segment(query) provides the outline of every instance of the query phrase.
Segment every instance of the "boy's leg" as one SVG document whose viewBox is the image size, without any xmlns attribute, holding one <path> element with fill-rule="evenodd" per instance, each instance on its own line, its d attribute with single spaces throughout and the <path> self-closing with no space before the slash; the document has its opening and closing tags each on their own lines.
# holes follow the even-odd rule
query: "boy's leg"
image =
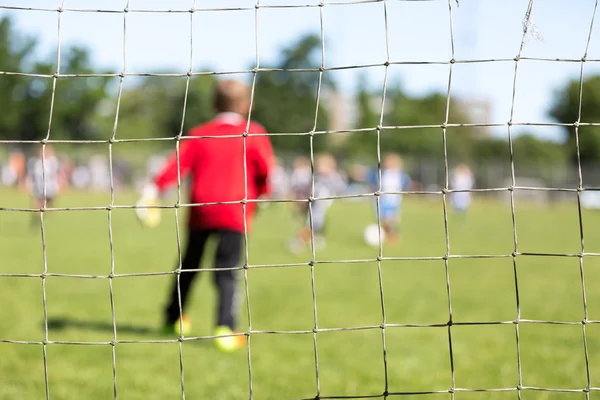
<svg viewBox="0 0 600 400">
<path fill-rule="evenodd" d="M 43 195 L 34 194 L 34 198 L 35 208 L 40 209 L 44 207 L 44 200 Z M 36 212 L 32 214 L 31 222 L 31 226 L 34 227 L 38 227 L 40 222 L 40 212 Z M 45 207 L 49 207 L 48 203 Z"/>
<path fill-rule="evenodd" d="M 173 281 L 168 304 L 165 310 L 165 323 L 170 324 L 175 323 L 182 314 L 186 304 L 191 286 L 198 271 L 181 272 Z M 200 263 L 206 242 L 212 231 L 200 230 L 189 230 L 188 241 L 182 261 L 182 270 L 199 269 Z M 181 296 L 181 310 L 179 304 L 179 296 Z"/>
<path fill-rule="evenodd" d="M 315 247 L 322 249 L 325 245 L 325 240 L 323 234 L 325 215 L 327 206 L 318 200 L 313 203 L 311 208 L 306 210 L 304 226 L 300 230 L 297 237 L 290 242 L 290 250 L 295 253 L 300 251 L 307 246 L 310 246 L 314 231 Z M 311 214 L 312 216 L 312 230 L 311 227 Z"/>
<path fill-rule="evenodd" d="M 224 230 L 219 232 L 219 237 L 215 257 L 215 268 L 221 269 L 214 272 L 214 281 L 218 291 L 217 326 L 225 326 L 234 331 L 237 327 L 237 284 L 237 278 L 240 270 L 228 269 L 239 267 L 244 238 L 242 233 L 233 231 Z"/>
<path fill-rule="evenodd" d="M 317 201 L 314 203 L 312 217 L 312 225 L 314 234 L 315 246 L 316 249 L 323 249 L 325 246 L 325 239 L 324 235 L 325 231 L 326 217 L 328 209 L 331 204 L 328 199 L 327 202 L 323 201 Z M 310 235 L 309 240 L 310 242 Z"/>
<path fill-rule="evenodd" d="M 400 211 L 399 208 L 391 207 L 386 207 L 381 210 L 382 227 L 386 235 L 388 240 L 391 244 L 395 244 L 400 240 L 400 236 L 399 225 L 398 220 Z"/>
</svg>

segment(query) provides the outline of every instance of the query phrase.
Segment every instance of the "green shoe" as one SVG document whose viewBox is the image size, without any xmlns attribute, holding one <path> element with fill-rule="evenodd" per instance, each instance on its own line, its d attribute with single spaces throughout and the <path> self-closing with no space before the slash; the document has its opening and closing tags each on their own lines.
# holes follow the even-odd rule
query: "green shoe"
<svg viewBox="0 0 600 400">
<path fill-rule="evenodd" d="M 164 326 L 163 330 L 165 334 L 176 334 L 177 336 L 181 336 L 181 328 L 183 328 L 183 336 L 189 336 L 191 331 L 191 321 L 188 317 L 184 315 L 174 323 L 170 324 L 169 323 Z"/>
<path fill-rule="evenodd" d="M 220 326 L 215 329 L 214 336 L 219 336 L 215 340 L 216 345 L 219 350 L 226 352 L 231 352 L 244 347 L 246 343 L 245 335 L 240 335 L 236 332 L 225 326 Z M 231 336 L 237 334 L 237 336 Z"/>
</svg>

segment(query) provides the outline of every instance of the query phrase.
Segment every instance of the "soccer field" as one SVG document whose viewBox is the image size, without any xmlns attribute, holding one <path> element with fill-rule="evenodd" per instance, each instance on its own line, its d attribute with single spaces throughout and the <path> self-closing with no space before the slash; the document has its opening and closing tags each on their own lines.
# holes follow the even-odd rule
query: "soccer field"
<svg viewBox="0 0 600 400">
<path fill-rule="evenodd" d="M 589 376 L 592 387 L 600 387 L 600 325 L 589 323 L 585 326 L 588 360 L 583 332 L 584 309 L 579 257 L 516 256 L 520 318 L 518 343 L 516 338 L 517 300 L 512 257 L 482 258 L 451 258 L 445 267 L 446 241 L 442 199 L 429 201 L 415 195 L 406 197 L 403 213 L 403 243 L 397 247 L 384 247 L 383 256 L 414 259 L 384 260 L 380 265 L 385 311 L 385 364 L 382 337 L 383 317 L 378 262 L 338 262 L 376 258 L 379 250 L 364 246 L 361 232 L 373 216 L 367 203 L 336 201 L 329 215 L 326 250 L 318 253 L 313 272 L 310 252 L 294 256 L 287 251 L 287 242 L 297 228 L 284 205 L 274 205 L 262 211 L 250 236 L 249 265 L 305 264 L 301 266 L 250 268 L 247 273 L 252 331 L 267 331 L 251 334 L 251 375 L 247 351 L 223 355 L 213 347 L 210 339 L 185 340 L 182 344 L 159 332 L 163 307 L 172 275 L 120 276 L 112 280 L 117 343 L 114 347 L 118 399 L 181 399 L 182 367 L 186 399 L 248 399 L 250 374 L 253 399 L 284 399 L 315 398 L 319 384 L 321 396 L 377 396 L 387 392 L 417 393 L 396 398 L 450 398 L 450 388 L 508 390 L 488 393 L 455 393 L 455 399 L 515 399 L 518 385 L 525 387 L 522 399 L 584 399 Z M 64 211 L 47 213 L 44 222 L 48 273 L 95 275 L 96 279 L 50 276 L 45 281 L 49 343 L 46 347 L 47 380 L 50 399 L 114 399 L 113 332 L 109 278 L 111 259 L 107 211 Z M 0 399 L 46 399 L 43 345 L 6 341 L 42 342 L 45 332 L 41 277 L 0 277 Z M 115 274 L 148 273 L 173 270 L 178 255 L 174 210 L 165 210 L 160 228 L 146 231 L 138 226 L 132 210 L 112 211 L 112 247 Z M 577 254 L 582 252 L 576 196 L 571 201 L 549 206 L 515 203 L 519 253 Z M 514 250 L 513 227 L 509 202 L 476 201 L 467 219 L 448 213 L 450 255 L 510 255 Z M 40 225 L 31 226 L 31 213 L 0 211 L 0 273 L 41 274 L 44 269 Z M 196 337 L 211 335 L 214 310 L 212 277 L 201 273 L 189 307 Z M 600 278 L 600 259 L 592 255 L 583 258 L 588 320 L 600 320 L 600 294 L 594 285 Z M 585 251 L 600 253 L 599 213 L 583 211 Z M 110 196 L 69 193 L 59 199 L 58 207 L 108 205 Z M 29 206 L 24 194 L 3 191 L 0 198 L 0 207 Z M 316 304 L 318 372 L 315 363 L 313 273 Z M 133 204 L 134 196 L 118 192 L 116 204 Z M 532 390 L 528 387 L 579 390 L 576 394 Z M 241 310 L 243 329 L 248 329 L 246 301 Z M 449 328 L 448 281 L 453 325 Z M 416 394 L 439 391 L 447 394 Z M 593 390 L 589 397 L 600 398 Z"/>
</svg>

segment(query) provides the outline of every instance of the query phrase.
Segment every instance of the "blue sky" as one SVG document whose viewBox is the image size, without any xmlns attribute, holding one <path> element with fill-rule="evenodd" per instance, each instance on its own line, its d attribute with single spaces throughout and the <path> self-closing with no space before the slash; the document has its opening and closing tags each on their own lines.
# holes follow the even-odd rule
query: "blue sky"
<svg viewBox="0 0 600 400">
<path fill-rule="evenodd" d="M 258 35 L 255 35 L 255 0 L 196 0 L 196 7 L 214 11 L 196 11 L 190 24 L 190 13 L 126 13 L 126 58 L 128 72 L 155 72 L 161 70 L 188 72 L 192 46 L 194 68 L 208 67 L 217 71 L 243 70 L 256 61 L 256 38 L 261 63 L 266 64 L 275 58 L 279 49 L 307 32 L 320 32 L 320 7 L 284 8 L 258 8 Z M 522 23 L 529 0 L 460 0 L 460 7 L 453 6 L 455 59 L 514 58 L 518 53 L 522 32 Z M 390 61 L 448 61 L 451 56 L 448 0 L 387 0 L 388 37 Z M 335 67 L 382 63 L 386 61 L 386 39 L 383 1 L 361 4 L 327 4 L 322 9 L 326 48 L 326 67 Z M 538 41 L 529 37 L 522 56 L 579 59 L 584 55 L 595 0 L 536 0 L 533 9 L 533 22 L 543 39 Z M 520 122 L 553 122 L 546 114 L 554 98 L 553 93 L 570 79 L 579 77 L 580 63 L 536 61 L 519 61 L 514 120 Z M 61 44 L 84 44 L 92 49 L 96 65 L 120 72 L 123 66 L 123 13 L 75 12 L 67 11 L 61 15 Z M 454 65 L 452 95 L 485 99 L 491 103 L 490 123 L 506 123 L 510 117 L 514 61 Z M 435 90 L 447 91 L 449 65 L 390 66 L 390 80 L 401 82 L 410 93 L 420 94 Z M 3 11 L 14 16 L 20 31 L 35 35 L 41 40 L 43 49 L 49 52 L 56 48 L 58 12 L 29 11 Z M 130 9 L 161 10 L 190 10 L 194 0 L 129 0 Z M 64 8 L 123 10 L 126 0 L 64 0 Z M 341 89 L 350 95 L 355 86 L 358 69 L 330 72 Z M 57 8 L 62 0 L 0 0 L 0 6 Z M 587 58 L 600 59 L 600 21 L 596 21 Z M 260 0 L 260 6 L 318 4 L 317 0 Z M 384 67 L 364 69 L 373 88 L 381 88 Z M 539 127 L 533 133 L 553 140 L 562 136 L 559 128 Z M 598 62 L 587 62 L 585 70 L 586 75 L 600 72 Z M 236 7 L 251 8 L 239 11 L 217 11 L 213 9 Z M 496 135 L 506 135 L 506 127 L 493 130 Z"/>
</svg>

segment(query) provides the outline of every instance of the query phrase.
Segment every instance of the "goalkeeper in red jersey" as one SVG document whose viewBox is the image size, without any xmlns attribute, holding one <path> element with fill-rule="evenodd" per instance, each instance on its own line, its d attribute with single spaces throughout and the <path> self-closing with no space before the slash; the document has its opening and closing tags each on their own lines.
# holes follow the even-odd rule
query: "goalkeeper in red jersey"
<svg viewBox="0 0 600 400">
<path fill-rule="evenodd" d="M 251 120 L 246 139 L 242 136 L 247 129 L 250 106 L 250 94 L 247 86 L 237 81 L 224 80 L 217 83 L 214 95 L 214 107 L 217 115 L 213 120 L 192 129 L 187 136 L 203 138 L 181 140 L 178 159 L 174 152 L 162 170 L 154 177 L 153 182 L 144 192 L 141 203 L 152 204 L 163 192 L 177 184 L 179 170 L 180 178 L 190 175 L 190 203 L 196 204 L 189 209 L 187 244 L 184 249 L 180 276 L 174 278 L 165 312 L 165 330 L 179 334 L 182 326 L 184 334 L 189 334 L 191 323 L 184 313 L 192 284 L 198 272 L 185 270 L 198 269 L 203 255 L 207 239 L 213 236 L 218 239 L 213 265 L 216 270 L 213 277 L 218 293 L 218 308 L 215 334 L 218 346 L 223 350 L 233 350 L 244 345 L 244 336 L 227 336 L 236 333 L 237 280 L 240 264 L 246 231 L 250 231 L 257 202 L 249 202 L 244 206 L 242 200 L 255 200 L 270 193 L 269 179 L 275 160 L 271 143 L 263 127 Z M 231 202 L 227 204 L 201 204 Z M 244 149 L 246 165 L 244 169 Z"/>
</svg>

